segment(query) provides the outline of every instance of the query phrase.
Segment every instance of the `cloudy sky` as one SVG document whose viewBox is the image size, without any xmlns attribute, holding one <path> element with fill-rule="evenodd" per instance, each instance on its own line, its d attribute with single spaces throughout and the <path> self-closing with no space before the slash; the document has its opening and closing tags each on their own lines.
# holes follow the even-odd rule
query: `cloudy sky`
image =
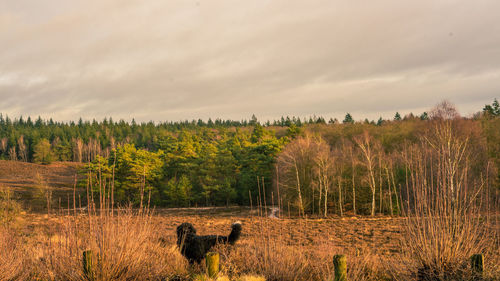
<svg viewBox="0 0 500 281">
<path fill-rule="evenodd" d="M 349 111 L 355 119 L 392 117 L 396 111 L 421 113 L 445 98 L 453 102 L 463 115 L 471 114 L 500 96 L 500 1 L 404 0 L 283 1 L 237 0 L 154 1 L 134 0 L 42 0 L 0 0 L 0 112 L 12 116 L 39 116 L 62 121 L 110 117 L 116 119 L 148 121 L 220 118 L 237 119 L 248 118 L 254 113 L 260 120 L 273 119 L 285 115 L 305 116 L 318 115 L 341 118 Z"/>
</svg>

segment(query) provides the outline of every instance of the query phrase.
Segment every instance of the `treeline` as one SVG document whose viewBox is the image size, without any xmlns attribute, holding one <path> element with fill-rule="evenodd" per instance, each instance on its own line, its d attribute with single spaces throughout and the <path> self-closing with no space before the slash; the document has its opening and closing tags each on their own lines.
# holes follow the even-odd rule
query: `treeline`
<svg viewBox="0 0 500 281">
<path fill-rule="evenodd" d="M 283 117 L 279 120 L 262 123 L 258 121 L 254 114 L 250 120 L 235 121 L 218 119 L 205 121 L 201 120 L 156 123 L 152 122 L 136 123 L 133 119 L 130 123 L 123 120 L 116 122 L 111 118 L 106 118 L 102 121 L 85 121 L 81 119 L 77 122 L 56 122 L 51 119 L 45 121 L 39 117 L 34 121 L 29 117 L 12 119 L 0 113 L 0 159 L 45 163 L 53 161 L 63 161 L 86 162 L 93 161 L 97 155 L 108 157 L 111 151 L 118 146 L 128 143 L 132 143 L 138 148 L 154 151 L 159 149 L 158 144 L 161 138 L 171 134 L 178 134 L 183 131 L 197 132 L 210 130 L 221 131 L 227 130 L 234 131 L 236 127 L 246 131 L 258 124 L 267 127 L 278 127 L 284 130 L 277 130 L 283 132 L 289 127 L 299 127 L 313 123 L 325 123 L 324 118 L 314 116 L 302 121 L 295 117 Z M 39 148 L 42 152 L 43 157 L 36 157 Z M 50 152 L 47 148 L 47 141 L 50 145 Z M 41 146 L 37 147 L 41 142 Z"/>
<path fill-rule="evenodd" d="M 434 202 L 420 202 L 415 194 L 416 186 L 428 186 L 431 198 L 445 192 L 445 198 L 458 198 L 463 194 L 474 194 L 482 208 L 493 210 L 499 208 L 500 176 L 500 110 L 496 99 L 492 106 L 486 106 L 483 112 L 471 118 L 462 118 L 451 104 L 443 102 L 431 110 L 428 119 L 424 120 L 418 117 L 408 118 L 404 121 L 384 122 L 383 126 L 375 126 L 365 123 L 331 126 L 320 125 L 308 126 L 304 133 L 286 145 L 277 158 L 276 193 L 280 193 L 280 204 L 285 212 L 289 207 L 301 214 L 312 214 L 324 215 L 335 213 L 341 216 L 345 213 L 374 215 L 378 213 L 394 215 L 401 214 L 418 206 L 426 206 Z"/>
<path fill-rule="evenodd" d="M 327 121 L 322 117 L 312 117 L 308 120 L 288 117 L 262 124 L 254 116 L 248 121 L 195 121 L 155 123 L 115 122 L 111 119 L 63 123 L 38 119 L 34 122 L 29 118 L 11 120 L 0 115 L 0 158 L 43 163 L 54 161 L 88 162 L 84 174 L 93 191 L 105 191 L 105 199 L 120 203 L 149 204 L 157 206 L 198 206 L 202 205 L 255 204 L 263 200 L 306 213 L 335 213 L 353 212 L 366 214 L 381 213 L 394 214 L 401 212 L 405 198 L 400 195 L 408 192 L 408 168 L 401 153 L 422 141 L 437 119 L 454 119 L 459 129 L 466 128 L 470 138 L 469 145 L 476 149 L 470 160 L 475 164 L 472 172 L 481 180 L 487 175 L 493 194 L 498 186 L 500 159 L 500 108 L 496 100 L 490 105 L 486 105 L 482 111 L 470 118 L 461 118 L 451 104 L 445 103 L 428 112 L 417 116 L 410 114 L 403 117 L 398 113 L 390 120 L 355 122 L 349 112 L 341 123 L 334 119 Z"/>
<path fill-rule="evenodd" d="M 54 161 L 63 161 L 86 162 L 93 161 L 97 155 L 108 157 L 111 151 L 118 146 L 128 143 L 132 143 L 138 148 L 154 151 L 158 149 L 158 138 L 171 134 L 177 134 L 182 131 L 219 130 L 233 130 L 237 128 L 248 130 L 258 124 L 276 131 L 279 137 L 283 136 L 286 129 L 296 130 L 301 127 L 314 124 L 339 124 L 339 120 L 331 118 L 327 121 L 323 116 L 313 116 L 301 119 L 294 116 L 288 116 L 272 121 L 260 122 L 254 114 L 251 119 L 238 121 L 217 119 L 183 121 L 154 123 L 150 122 L 136 123 L 133 119 L 130 123 L 123 120 L 116 122 L 111 118 L 100 121 L 85 121 L 81 119 L 77 122 L 56 122 L 51 119 L 45 120 L 39 117 L 34 121 L 29 117 L 12 119 L 0 113 L 0 159 L 14 160 L 27 162 L 46 163 Z M 344 124 L 356 124 L 351 114 L 347 113 L 342 122 Z M 376 122 L 365 119 L 363 123 L 381 126 L 386 121 L 381 118 Z M 414 118 L 413 113 L 402 118 L 397 111 L 393 119 L 397 121 Z M 423 121 L 428 118 L 425 112 L 418 117 Z"/>
</svg>

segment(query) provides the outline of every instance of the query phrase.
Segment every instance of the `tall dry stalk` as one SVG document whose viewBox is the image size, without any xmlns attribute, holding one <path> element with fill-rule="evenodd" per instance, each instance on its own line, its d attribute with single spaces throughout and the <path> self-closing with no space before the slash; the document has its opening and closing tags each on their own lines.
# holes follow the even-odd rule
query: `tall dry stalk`
<svg viewBox="0 0 500 281">
<path fill-rule="evenodd" d="M 0 224 L 0 281 L 17 280 L 25 280 L 27 277 L 27 272 L 29 272 L 29 266 L 26 262 L 22 245 L 20 240 L 16 234 L 12 229 L 6 228 Z"/>
</svg>

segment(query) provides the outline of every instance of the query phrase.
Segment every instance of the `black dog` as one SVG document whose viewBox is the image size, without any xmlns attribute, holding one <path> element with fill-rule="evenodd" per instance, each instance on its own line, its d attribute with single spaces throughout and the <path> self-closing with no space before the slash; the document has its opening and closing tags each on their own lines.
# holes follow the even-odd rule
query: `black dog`
<svg viewBox="0 0 500 281">
<path fill-rule="evenodd" d="M 200 263 L 203 259 L 208 251 L 217 244 L 228 244 L 233 245 L 240 237 L 242 227 L 240 222 L 236 222 L 231 225 L 232 230 L 229 236 L 208 235 L 204 236 L 200 236 L 196 235 L 196 230 L 191 223 L 183 223 L 177 227 L 177 244 L 182 254 L 186 257 L 190 264 L 196 263 Z"/>
</svg>

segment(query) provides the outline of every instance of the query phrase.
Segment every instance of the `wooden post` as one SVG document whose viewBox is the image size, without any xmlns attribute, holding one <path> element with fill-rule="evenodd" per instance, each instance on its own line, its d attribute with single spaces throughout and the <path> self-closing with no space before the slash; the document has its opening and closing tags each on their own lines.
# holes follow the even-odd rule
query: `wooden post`
<svg viewBox="0 0 500 281">
<path fill-rule="evenodd" d="M 483 274 L 484 266 L 484 256 L 481 254 L 475 254 L 471 256 L 471 267 L 473 272 L 478 275 L 482 275 Z"/>
<path fill-rule="evenodd" d="M 94 280 L 93 265 L 93 254 L 91 250 L 87 250 L 83 252 L 83 271 L 88 280 Z"/>
<path fill-rule="evenodd" d="M 206 254 L 206 264 L 208 276 L 211 278 L 215 278 L 218 275 L 219 271 L 219 254 L 215 252 L 210 252 Z"/>
<path fill-rule="evenodd" d="M 336 255 L 333 257 L 334 271 L 334 281 L 347 281 L 347 273 L 346 275 L 347 268 L 346 263 L 346 259 L 345 255 Z"/>
</svg>

